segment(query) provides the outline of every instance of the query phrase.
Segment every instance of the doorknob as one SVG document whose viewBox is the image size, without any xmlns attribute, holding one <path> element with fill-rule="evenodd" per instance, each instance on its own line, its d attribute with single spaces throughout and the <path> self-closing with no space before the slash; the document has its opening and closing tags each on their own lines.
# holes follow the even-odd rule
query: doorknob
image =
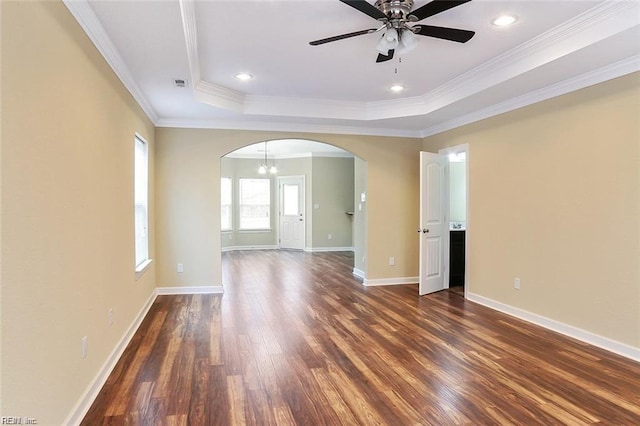
<svg viewBox="0 0 640 426">
<path fill-rule="evenodd" d="M 421 231 L 424 233 L 428 233 L 429 231 L 429 229 L 426 229 L 426 228 Z"/>
</svg>

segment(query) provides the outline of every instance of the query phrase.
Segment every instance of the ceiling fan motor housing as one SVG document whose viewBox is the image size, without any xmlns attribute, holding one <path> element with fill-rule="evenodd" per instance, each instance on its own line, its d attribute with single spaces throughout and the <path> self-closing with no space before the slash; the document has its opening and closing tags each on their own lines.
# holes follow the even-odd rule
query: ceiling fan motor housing
<svg viewBox="0 0 640 426">
<path fill-rule="evenodd" d="M 393 21 L 406 22 L 414 2 L 413 0 L 377 0 L 374 6 L 387 16 L 389 21 Z"/>
</svg>

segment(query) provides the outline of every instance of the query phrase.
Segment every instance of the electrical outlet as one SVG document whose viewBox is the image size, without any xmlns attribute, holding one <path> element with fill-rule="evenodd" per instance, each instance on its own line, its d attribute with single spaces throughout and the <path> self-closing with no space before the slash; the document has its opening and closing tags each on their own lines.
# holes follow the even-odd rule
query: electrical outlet
<svg viewBox="0 0 640 426">
<path fill-rule="evenodd" d="M 110 308 L 108 312 L 108 322 L 109 326 L 112 326 L 114 322 L 113 313 L 113 308 Z"/>
<path fill-rule="evenodd" d="M 517 276 L 514 280 L 514 289 L 518 289 L 518 290 L 520 289 L 520 285 L 521 283 L 520 278 L 517 278 Z"/>
<path fill-rule="evenodd" d="M 179 263 L 177 265 L 177 272 L 179 273 L 183 273 L 184 269 L 183 268 L 183 264 Z"/>
<path fill-rule="evenodd" d="M 389 265 L 391 266 L 395 266 L 395 257 L 391 256 L 393 257 L 389 257 Z"/>
<path fill-rule="evenodd" d="M 89 337 L 85 336 L 81 338 L 82 357 L 84 360 L 87 356 L 88 352 L 88 338 Z"/>
<path fill-rule="evenodd" d="M 332 235 L 330 232 L 327 237 L 330 241 L 332 239 Z"/>
</svg>

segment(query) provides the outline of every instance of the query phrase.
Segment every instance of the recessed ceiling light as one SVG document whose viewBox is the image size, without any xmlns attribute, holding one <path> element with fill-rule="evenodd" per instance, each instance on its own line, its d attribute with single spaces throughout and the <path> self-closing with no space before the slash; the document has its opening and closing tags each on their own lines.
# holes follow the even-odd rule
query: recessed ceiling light
<svg viewBox="0 0 640 426">
<path fill-rule="evenodd" d="M 404 90 L 405 88 L 405 87 L 399 84 L 395 84 L 391 86 L 390 85 L 389 90 L 390 90 L 395 93 L 398 93 Z"/>
<path fill-rule="evenodd" d="M 253 77 L 254 76 L 248 73 L 242 72 L 235 75 L 235 78 L 242 81 L 247 81 L 252 79 Z"/>
<path fill-rule="evenodd" d="M 498 17 L 492 20 L 491 23 L 492 25 L 500 27 L 503 27 L 511 25 L 517 21 L 518 20 L 517 16 L 513 15 L 506 15 L 506 14 Z"/>
</svg>

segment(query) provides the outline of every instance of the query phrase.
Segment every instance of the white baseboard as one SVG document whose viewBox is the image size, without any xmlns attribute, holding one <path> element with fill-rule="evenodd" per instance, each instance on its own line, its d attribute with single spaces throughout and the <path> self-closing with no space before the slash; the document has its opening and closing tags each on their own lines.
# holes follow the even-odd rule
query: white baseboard
<svg viewBox="0 0 640 426">
<path fill-rule="evenodd" d="M 353 252 L 355 251 L 354 247 L 308 247 L 303 250 L 306 252 L 316 253 L 317 252 L 343 252 L 348 251 Z"/>
<path fill-rule="evenodd" d="M 184 287 L 157 287 L 155 291 L 159 295 L 172 295 L 195 294 L 220 294 L 224 293 L 223 286 L 186 286 Z"/>
<path fill-rule="evenodd" d="M 257 246 L 230 246 L 221 248 L 222 253 L 223 252 L 238 251 L 261 250 L 274 250 L 278 249 L 278 245 L 259 245 Z"/>
<path fill-rule="evenodd" d="M 149 311 L 155 300 L 158 295 L 193 294 L 219 294 L 223 293 L 223 286 L 190 286 L 188 287 L 159 287 L 154 290 L 125 333 L 100 369 L 98 373 L 81 397 L 63 423 L 63 424 L 76 426 L 80 424 L 88 411 L 131 340 Z"/>
<path fill-rule="evenodd" d="M 253 250 L 278 250 L 280 246 L 274 245 L 263 245 L 259 246 L 230 246 L 221 248 L 222 252 Z M 339 252 L 348 251 L 353 252 L 355 251 L 354 247 L 307 247 L 303 249 L 306 252 Z"/>
<path fill-rule="evenodd" d="M 601 348 L 636 361 L 640 361 L 640 349 L 581 329 L 564 323 L 508 305 L 479 295 L 468 292 L 466 296 L 468 300 L 507 314 L 537 325 Z"/>
<path fill-rule="evenodd" d="M 104 363 L 96 376 L 92 381 L 63 423 L 66 425 L 79 425 L 95 400 L 126 348 L 156 299 L 157 292 L 154 290 L 122 337 Z"/>
<path fill-rule="evenodd" d="M 355 276 L 363 280 L 364 282 L 365 278 L 365 272 L 356 268 L 354 268 L 352 272 L 354 276 Z"/>
<path fill-rule="evenodd" d="M 401 277 L 399 278 L 372 279 L 364 279 L 363 284 L 365 286 L 383 286 L 396 285 L 417 284 L 420 277 Z"/>
</svg>

